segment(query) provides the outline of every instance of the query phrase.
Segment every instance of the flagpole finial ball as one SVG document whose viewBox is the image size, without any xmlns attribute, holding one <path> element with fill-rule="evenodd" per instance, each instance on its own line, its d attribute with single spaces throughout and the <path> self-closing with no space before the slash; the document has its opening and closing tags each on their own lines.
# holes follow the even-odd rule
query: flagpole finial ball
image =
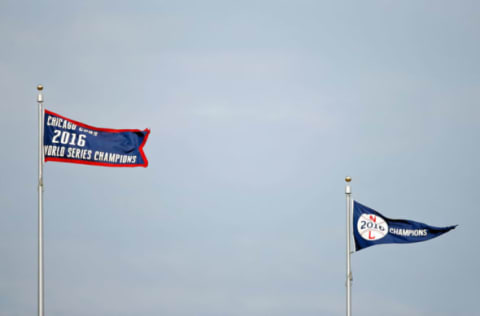
<svg viewBox="0 0 480 316">
<path fill-rule="evenodd" d="M 352 178 L 351 180 L 351 177 L 347 176 L 345 179 L 346 182 L 351 182 Z"/>
<path fill-rule="evenodd" d="M 37 84 L 37 89 L 38 91 L 42 91 L 43 89 L 43 85 L 39 84 L 38 86 Z"/>
</svg>

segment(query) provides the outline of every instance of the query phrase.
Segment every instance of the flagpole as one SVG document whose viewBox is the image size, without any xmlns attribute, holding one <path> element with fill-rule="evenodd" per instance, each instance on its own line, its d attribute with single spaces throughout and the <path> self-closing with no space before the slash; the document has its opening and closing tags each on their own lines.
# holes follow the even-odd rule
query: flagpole
<svg viewBox="0 0 480 316">
<path fill-rule="evenodd" d="M 37 86 L 38 94 L 37 98 L 38 108 L 38 316 L 44 316 L 44 269 L 43 262 L 44 264 L 43 255 L 43 193 L 44 189 L 43 184 L 43 166 L 44 162 L 43 141 L 43 128 L 44 120 L 43 97 L 42 92 L 43 88 L 42 84 Z"/>
<path fill-rule="evenodd" d="M 345 180 L 347 184 L 345 188 L 346 200 L 346 315 L 351 316 L 351 288 L 353 277 L 352 279 L 351 264 L 351 204 L 352 206 L 351 199 L 351 188 L 349 183 L 351 182 L 351 177 L 346 177 Z"/>
</svg>

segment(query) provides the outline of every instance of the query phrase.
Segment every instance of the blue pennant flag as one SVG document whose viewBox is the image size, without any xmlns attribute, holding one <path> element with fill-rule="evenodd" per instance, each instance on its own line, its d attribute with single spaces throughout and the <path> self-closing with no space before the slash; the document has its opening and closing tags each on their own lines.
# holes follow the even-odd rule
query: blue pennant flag
<svg viewBox="0 0 480 316">
<path fill-rule="evenodd" d="M 52 161 L 114 167 L 148 167 L 148 161 L 144 153 L 143 148 L 150 133 L 149 129 L 142 130 L 130 129 L 111 129 L 94 127 L 62 116 L 45 109 L 44 128 L 44 153 L 45 161 Z"/>
<path fill-rule="evenodd" d="M 353 228 L 356 251 L 378 244 L 393 243 L 410 243 L 424 241 L 437 237 L 455 228 L 457 225 L 445 227 L 435 227 L 422 223 L 409 220 L 395 219 L 391 219 L 384 216 L 378 212 L 366 206 L 354 201 L 353 222 Z"/>
</svg>

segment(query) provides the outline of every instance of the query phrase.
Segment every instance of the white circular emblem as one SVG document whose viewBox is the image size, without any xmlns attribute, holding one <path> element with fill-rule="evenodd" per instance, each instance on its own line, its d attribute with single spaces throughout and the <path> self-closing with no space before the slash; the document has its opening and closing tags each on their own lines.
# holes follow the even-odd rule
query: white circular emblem
<svg viewBox="0 0 480 316">
<path fill-rule="evenodd" d="M 373 214 L 362 214 L 358 220 L 357 225 L 357 229 L 362 238 L 366 240 L 372 241 L 381 239 L 381 238 L 385 237 L 388 232 L 388 225 L 385 220 L 381 217 Z"/>
</svg>

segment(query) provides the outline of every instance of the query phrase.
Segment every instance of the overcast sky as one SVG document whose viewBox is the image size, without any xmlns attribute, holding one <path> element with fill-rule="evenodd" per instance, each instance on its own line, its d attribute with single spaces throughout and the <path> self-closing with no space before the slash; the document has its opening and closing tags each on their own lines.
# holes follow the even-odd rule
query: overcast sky
<svg viewBox="0 0 480 316">
<path fill-rule="evenodd" d="M 150 163 L 148 168 L 109 168 L 50 162 L 45 164 L 45 310 L 47 316 L 125 316 L 133 315 L 198 316 L 308 316 L 345 314 L 345 176 L 352 176 L 353 197 L 391 218 L 405 218 L 437 226 L 460 224 L 455 230 L 425 243 L 374 246 L 352 255 L 354 315 L 470 316 L 477 314 L 480 259 L 477 228 L 480 217 L 478 202 L 480 111 L 480 3 L 476 1 L 17 1 L 0 1 L 0 67 L 2 144 L 0 190 L 0 316 L 36 315 L 37 300 L 37 123 L 36 84 L 43 84 L 46 109 L 97 127 L 152 129 L 145 151 Z"/>
</svg>

